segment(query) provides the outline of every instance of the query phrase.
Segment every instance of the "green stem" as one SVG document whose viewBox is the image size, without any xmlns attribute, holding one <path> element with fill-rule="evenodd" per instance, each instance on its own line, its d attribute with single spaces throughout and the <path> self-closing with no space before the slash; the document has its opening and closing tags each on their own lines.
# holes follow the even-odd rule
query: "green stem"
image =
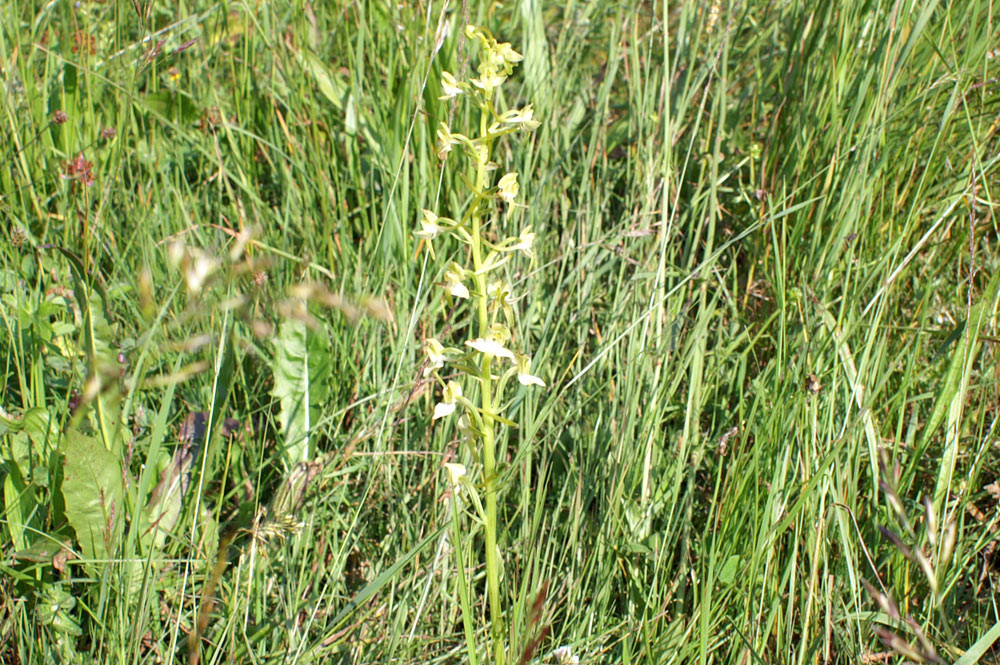
<svg viewBox="0 0 1000 665">
<path fill-rule="evenodd" d="M 468 661 L 470 665 L 477 665 L 477 652 L 475 642 L 471 605 L 469 597 L 468 584 L 462 551 L 462 536 L 459 524 L 457 494 L 460 488 L 455 485 L 452 489 L 452 520 L 453 542 L 458 573 L 458 583 L 465 635 L 467 645 Z"/>
<path fill-rule="evenodd" d="M 497 504 L 495 435 L 491 369 L 491 356 L 484 354 L 481 362 L 480 375 L 483 424 L 483 460 L 486 501 L 486 522 L 485 526 L 487 583 L 491 620 L 491 635 L 495 665 L 503 665 L 505 656 L 503 618 L 499 589 L 499 565 L 497 549 Z M 484 338 L 489 335 L 490 329 L 486 276 L 479 272 L 483 265 L 481 228 L 482 222 L 482 209 L 477 201 L 472 218 L 472 254 L 474 263 L 479 336 Z M 476 186 L 478 191 L 485 191 L 487 182 L 486 162 L 489 158 L 492 141 L 487 141 L 487 159 L 477 164 Z M 489 109 L 482 109 L 480 135 L 486 140 L 489 117 Z"/>
</svg>

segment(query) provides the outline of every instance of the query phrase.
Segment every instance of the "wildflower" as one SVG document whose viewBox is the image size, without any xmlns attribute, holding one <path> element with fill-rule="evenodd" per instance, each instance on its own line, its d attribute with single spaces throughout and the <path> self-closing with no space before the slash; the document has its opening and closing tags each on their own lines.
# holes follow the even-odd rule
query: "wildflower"
<svg viewBox="0 0 1000 665">
<path fill-rule="evenodd" d="M 444 94 L 438 98 L 441 100 L 447 100 L 452 99 L 465 92 L 464 91 L 460 84 L 451 73 L 446 71 L 442 73 L 441 80 L 441 84 Z"/>
<path fill-rule="evenodd" d="M 421 229 L 415 233 L 416 236 L 425 238 L 429 241 L 432 240 L 442 232 L 446 230 L 444 226 L 437 224 L 440 218 L 432 211 L 424 209 L 422 218 L 420 221 Z"/>
<path fill-rule="evenodd" d="M 432 418 L 434 420 L 450 415 L 456 410 L 456 400 L 462 397 L 462 390 L 461 385 L 454 381 L 449 381 L 444 391 L 442 401 L 436 404 Z"/>
<path fill-rule="evenodd" d="M 552 651 L 552 655 L 558 665 L 578 665 L 579 662 L 579 658 L 573 654 L 571 648 L 567 646 L 561 646 Z"/>
<path fill-rule="evenodd" d="M 519 186 L 517 180 L 517 173 L 508 173 L 501 177 L 498 183 L 499 190 L 498 194 L 501 199 L 508 203 L 513 203 L 519 191 Z"/>
<path fill-rule="evenodd" d="M 517 377 L 520 384 L 525 386 L 534 385 L 545 387 L 544 381 L 530 373 L 531 359 L 529 356 L 522 354 L 517 354 L 516 360 L 517 370 Z"/>
<path fill-rule="evenodd" d="M 467 299 L 471 295 L 468 289 L 462 282 L 464 273 L 464 269 L 458 264 L 453 261 L 445 275 L 445 288 L 453 297 Z"/>
<path fill-rule="evenodd" d="M 505 342 L 510 339 L 510 334 L 507 328 L 501 324 L 494 324 L 488 336 L 466 341 L 466 345 L 473 349 L 482 353 L 501 358 L 506 358 L 512 361 L 515 360 L 513 352 L 508 349 L 504 346 Z"/>
<path fill-rule="evenodd" d="M 437 155 L 440 160 L 445 160 L 453 145 L 460 143 L 460 140 L 453 135 L 446 124 L 442 123 L 436 133 L 437 139 Z"/>
<path fill-rule="evenodd" d="M 522 55 L 515 51 L 510 43 L 501 43 L 495 45 L 494 52 L 496 55 L 504 64 L 505 71 L 509 74 L 512 70 L 511 64 L 520 62 L 524 59 Z"/>
<path fill-rule="evenodd" d="M 457 422 L 457 429 L 464 434 L 471 437 L 475 435 L 476 431 L 473 426 L 470 418 L 467 413 L 463 413 L 459 418 Z"/>
<path fill-rule="evenodd" d="M 82 151 L 77 156 L 65 163 L 62 179 L 76 180 L 80 182 L 85 186 L 90 186 L 94 184 L 94 178 L 91 171 L 93 164 L 84 158 Z"/>
<path fill-rule="evenodd" d="M 445 463 L 444 466 L 448 474 L 450 484 L 454 487 L 459 487 L 461 480 L 466 474 L 466 469 L 463 464 L 455 463 Z"/>
<path fill-rule="evenodd" d="M 531 231 L 531 227 L 529 224 L 520 234 L 516 243 L 510 248 L 513 250 L 520 250 L 529 258 L 533 258 L 533 245 L 535 234 Z"/>
<path fill-rule="evenodd" d="M 505 112 L 499 118 L 500 123 L 530 131 L 538 127 L 541 123 L 533 118 L 533 110 L 532 105 L 528 104 L 524 108 Z"/>
<path fill-rule="evenodd" d="M 443 367 L 446 360 L 445 351 L 443 345 L 435 338 L 428 338 L 425 343 L 425 352 L 428 358 L 429 364 L 423 371 L 425 377 L 435 370 Z"/>
<path fill-rule="evenodd" d="M 490 63 L 483 63 L 479 68 L 479 78 L 473 78 L 470 82 L 475 86 L 485 92 L 489 93 L 504 83 L 507 77 L 506 74 L 500 72 Z"/>
</svg>

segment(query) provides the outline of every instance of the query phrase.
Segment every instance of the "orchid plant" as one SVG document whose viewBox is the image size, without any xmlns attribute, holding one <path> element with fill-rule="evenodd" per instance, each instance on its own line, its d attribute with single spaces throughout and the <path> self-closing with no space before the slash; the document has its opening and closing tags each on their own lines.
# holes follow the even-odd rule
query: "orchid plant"
<svg viewBox="0 0 1000 665">
<path fill-rule="evenodd" d="M 544 381 L 532 373 L 532 358 L 517 344 L 513 334 L 517 313 L 517 299 L 498 271 L 519 254 L 531 261 L 535 235 L 528 226 L 515 235 L 498 241 L 484 230 L 487 220 L 507 218 L 516 207 L 520 188 L 517 172 L 506 172 L 496 178 L 495 148 L 500 137 L 534 130 L 538 125 L 531 106 L 505 111 L 498 110 L 498 91 L 523 57 L 507 43 L 499 43 L 487 30 L 469 25 L 464 34 L 479 47 L 478 76 L 464 82 L 447 72 L 441 74 L 442 100 L 469 100 L 481 111 L 477 137 L 456 133 L 443 122 L 437 132 L 437 155 L 444 162 L 454 152 L 465 156 L 469 169 L 461 178 L 471 191 L 471 202 L 459 219 L 450 219 L 424 209 L 416 233 L 433 257 L 435 244 L 450 236 L 465 244 L 466 264 L 449 263 L 442 286 L 453 298 L 468 300 L 473 310 L 473 334 L 458 347 L 448 347 L 435 337 L 425 340 L 426 373 L 442 386 L 442 398 L 434 407 L 433 420 L 457 417 L 457 425 L 477 462 L 481 462 L 481 481 L 475 484 L 462 463 L 445 464 L 452 491 L 456 563 L 460 574 L 459 591 L 470 664 L 477 665 L 472 612 L 460 543 L 462 535 L 459 514 L 459 497 L 467 494 L 485 530 L 485 557 L 493 662 L 503 665 L 506 655 L 503 608 L 499 591 L 500 563 L 497 542 L 497 426 L 517 426 L 503 416 L 503 394 L 514 377 L 521 385 L 545 387 Z M 441 371 L 447 363 L 459 378 L 443 379 Z"/>
</svg>

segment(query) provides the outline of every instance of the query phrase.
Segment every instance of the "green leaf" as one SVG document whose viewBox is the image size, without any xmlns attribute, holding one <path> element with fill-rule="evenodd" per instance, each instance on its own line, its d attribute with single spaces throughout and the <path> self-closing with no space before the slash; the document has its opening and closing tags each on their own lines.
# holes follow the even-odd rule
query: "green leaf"
<svg viewBox="0 0 1000 665">
<path fill-rule="evenodd" d="M 189 123 L 196 122 L 199 118 L 200 114 L 196 101 L 184 93 L 174 93 L 170 91 L 161 90 L 157 92 L 145 95 L 140 98 L 147 111 L 170 122 Z"/>
<path fill-rule="evenodd" d="M 283 322 L 279 329 L 275 356 L 272 368 L 274 379 L 273 396 L 280 401 L 280 423 L 284 438 L 285 460 L 289 467 L 298 463 L 310 461 L 315 453 L 315 446 L 312 440 L 316 427 L 321 405 L 326 401 L 330 393 L 329 380 L 331 369 L 329 340 L 325 334 L 311 330 L 300 320 L 290 319 Z"/>
<path fill-rule="evenodd" d="M 65 501 L 65 512 L 67 520 L 75 532 L 84 560 L 108 559 L 115 550 L 123 524 L 123 503 L 124 491 L 121 466 L 119 460 L 105 448 L 100 438 L 83 434 L 73 428 L 66 432 L 62 447 L 64 460 L 62 489 Z"/>
<path fill-rule="evenodd" d="M 4 481 L 3 493 L 4 497 L 4 516 L 12 543 L 15 550 L 26 549 L 29 545 L 26 528 L 36 505 L 33 487 L 27 484 L 17 466 L 8 461 L 7 468 L 8 472 Z"/>
<path fill-rule="evenodd" d="M 158 550 L 162 549 L 168 536 L 179 520 L 185 496 L 190 485 L 190 471 L 199 447 L 191 442 L 175 450 L 172 460 L 162 472 L 158 483 L 154 488 L 147 504 L 143 510 L 140 522 L 142 527 L 141 537 L 147 546 L 151 545 Z"/>
</svg>

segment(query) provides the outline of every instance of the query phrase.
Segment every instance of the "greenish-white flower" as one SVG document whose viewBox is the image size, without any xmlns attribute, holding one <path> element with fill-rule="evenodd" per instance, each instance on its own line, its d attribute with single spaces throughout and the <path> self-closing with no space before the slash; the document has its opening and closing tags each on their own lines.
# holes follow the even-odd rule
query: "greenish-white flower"
<svg viewBox="0 0 1000 665">
<path fill-rule="evenodd" d="M 499 122 L 506 125 L 530 131 L 538 127 L 541 123 L 533 118 L 533 108 L 530 103 L 521 109 L 511 110 L 504 113 L 499 117 Z"/>
<path fill-rule="evenodd" d="M 467 413 L 463 413 L 459 418 L 457 422 L 457 427 L 459 431 L 468 436 L 475 436 L 475 431 L 471 419 Z"/>
<path fill-rule="evenodd" d="M 460 139 L 453 134 L 445 123 L 441 123 L 436 133 L 437 141 L 437 157 L 443 161 L 451 150 L 453 145 L 460 143 Z"/>
<path fill-rule="evenodd" d="M 469 80 L 473 85 L 485 92 L 491 91 L 502 85 L 507 77 L 503 72 L 498 70 L 489 63 L 483 63 L 479 68 L 480 77 Z"/>
<path fill-rule="evenodd" d="M 532 226 L 528 225 L 520 234 L 516 243 L 510 248 L 513 250 L 517 250 L 521 251 L 530 258 L 533 256 L 533 243 L 536 235 L 531 230 Z"/>
<path fill-rule="evenodd" d="M 444 466 L 448 474 L 450 484 L 454 487 L 458 487 L 461 483 L 461 479 L 466 476 L 467 471 L 463 464 L 455 463 L 445 463 Z"/>
<path fill-rule="evenodd" d="M 495 51 L 499 58 L 509 65 L 523 61 L 523 55 L 520 54 L 513 49 L 511 43 L 501 43 L 496 45 Z"/>
<path fill-rule="evenodd" d="M 436 404 L 432 418 L 434 420 L 450 415 L 455 412 L 457 399 L 462 397 L 462 390 L 461 385 L 454 381 L 449 381 L 445 388 L 442 401 Z"/>
<path fill-rule="evenodd" d="M 519 191 L 519 185 L 517 181 L 518 174 L 514 172 L 506 174 L 499 179 L 498 186 L 499 191 L 498 194 L 501 199 L 508 203 L 513 203 Z"/>
<path fill-rule="evenodd" d="M 422 217 L 420 221 L 421 229 L 415 232 L 416 236 L 432 240 L 446 230 L 446 227 L 438 222 L 442 219 L 432 211 L 425 209 L 422 212 Z"/>
<path fill-rule="evenodd" d="M 546 385 L 539 377 L 535 376 L 530 373 L 531 363 L 531 358 L 523 354 L 517 354 L 516 360 L 517 372 L 517 376 L 519 383 L 526 386 L 535 385 L 542 387 Z"/>
<path fill-rule="evenodd" d="M 579 662 L 579 658 L 573 654 L 571 648 L 567 646 L 561 646 L 553 650 L 552 654 L 557 664 L 558 665 L 578 665 Z"/>
<path fill-rule="evenodd" d="M 450 72 L 444 71 L 441 77 L 441 83 L 444 94 L 438 98 L 441 100 L 447 100 L 452 99 L 464 93 L 464 90 L 461 85 Z"/>
<path fill-rule="evenodd" d="M 428 358 L 428 365 L 424 370 L 424 376 L 428 375 L 435 370 L 443 367 L 447 359 L 443 345 L 435 338 L 428 338 L 425 343 L 425 352 Z"/>
<path fill-rule="evenodd" d="M 505 343 L 510 339 L 510 334 L 506 327 L 501 324 L 494 324 L 491 328 L 490 333 L 485 337 L 477 338 L 473 340 L 466 341 L 466 345 L 481 353 L 487 354 L 496 357 L 509 359 L 513 362 L 515 359 L 513 352 L 505 347 Z"/>
<path fill-rule="evenodd" d="M 470 297 L 470 292 L 463 282 L 465 270 L 458 264 L 453 262 L 449 267 L 445 275 L 445 288 L 453 297 L 466 299 Z"/>
</svg>

